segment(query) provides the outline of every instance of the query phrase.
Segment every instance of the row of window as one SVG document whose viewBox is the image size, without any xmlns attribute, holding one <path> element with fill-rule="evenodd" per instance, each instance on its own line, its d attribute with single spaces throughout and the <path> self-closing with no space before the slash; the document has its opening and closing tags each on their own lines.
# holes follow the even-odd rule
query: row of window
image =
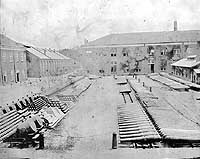
<svg viewBox="0 0 200 159">
<path fill-rule="evenodd" d="M 166 55 L 168 51 L 167 47 L 166 49 L 162 49 L 160 53 L 160 55 Z M 181 50 L 179 49 L 173 49 L 173 53 L 176 54 L 176 55 L 181 53 Z M 154 55 L 154 50 L 152 50 L 148 53 L 151 55 Z"/>
<path fill-rule="evenodd" d="M 111 53 L 111 57 L 116 56 L 116 53 Z M 128 53 L 123 53 L 123 56 L 128 56 Z"/>
<path fill-rule="evenodd" d="M 166 48 L 164 49 L 162 49 L 160 53 L 161 55 L 165 55 L 168 51 L 168 49 Z M 178 47 L 177 49 L 173 49 L 173 51 L 175 54 L 179 54 L 181 51 Z M 153 49 L 154 48 L 150 49 L 149 53 L 150 55 L 154 55 L 155 50 Z M 112 51 L 114 52 L 111 52 L 110 56 L 113 57 L 113 56 L 117 56 L 116 51 Z M 128 56 L 128 52 L 126 51 L 124 51 L 122 52 L 123 56 Z M 106 56 L 106 54 L 100 53 L 99 52 L 99 56 Z M 97 52 L 96 55 L 98 54 Z M 89 52 L 88 50 L 87 52 Z"/>
<path fill-rule="evenodd" d="M 111 53 L 111 56 L 116 56 L 116 53 Z"/>
<path fill-rule="evenodd" d="M 181 72 L 176 70 L 175 73 L 176 75 L 188 78 L 188 75 L 190 79 L 189 73 L 185 70 Z"/>
<path fill-rule="evenodd" d="M 161 71 L 165 71 L 167 69 L 165 67 L 161 67 Z"/>
<path fill-rule="evenodd" d="M 168 52 L 167 48 L 162 50 L 161 50 L 160 54 L 162 55 L 166 55 L 167 51 Z M 180 49 L 175 49 L 173 50 L 174 54 L 179 54 L 181 52 Z M 154 55 L 154 50 L 152 50 L 154 49 L 150 50 L 149 54 L 152 55 Z M 123 52 L 123 56 L 126 57 L 124 56 L 128 57 L 128 53 L 127 52 Z M 112 56 L 110 57 L 118 56 L 116 55 L 118 54 L 114 53 L 109 54 Z M 98 55 L 102 55 L 104 54 L 100 54 Z M 106 56 L 106 54 L 103 55 Z M 96 52 L 96 54 L 97 54 L 97 53 Z M 138 54 L 138 53 L 137 52 L 137 54 Z"/>
<path fill-rule="evenodd" d="M 11 52 L 11 53 L 2 52 L 2 62 L 6 62 L 6 59 L 8 55 L 9 57 L 9 62 L 14 62 L 15 59 L 15 62 L 24 61 L 25 60 L 25 56 L 24 52 L 20 52 L 14 53 Z"/>
</svg>

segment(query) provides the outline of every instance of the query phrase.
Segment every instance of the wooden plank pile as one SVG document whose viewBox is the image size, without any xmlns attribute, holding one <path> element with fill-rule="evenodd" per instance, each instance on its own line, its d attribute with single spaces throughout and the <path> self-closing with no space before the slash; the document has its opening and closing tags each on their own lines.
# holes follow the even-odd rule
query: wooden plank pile
<svg viewBox="0 0 200 159">
<path fill-rule="evenodd" d="M 133 103 L 131 103 L 118 106 L 118 121 L 119 129 L 120 143 L 127 142 L 136 143 L 140 143 L 142 142 L 147 143 L 151 143 L 152 139 L 154 141 L 159 141 L 161 138 L 159 134 L 154 127 L 154 126 L 148 117 L 145 112 L 137 102 L 136 101 Z"/>
</svg>

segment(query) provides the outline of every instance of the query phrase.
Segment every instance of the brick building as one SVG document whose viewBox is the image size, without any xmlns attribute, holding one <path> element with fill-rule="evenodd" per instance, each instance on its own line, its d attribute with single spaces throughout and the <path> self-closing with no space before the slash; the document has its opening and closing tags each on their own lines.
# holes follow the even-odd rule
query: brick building
<svg viewBox="0 0 200 159">
<path fill-rule="evenodd" d="M 116 74 L 120 75 L 130 73 L 146 74 L 147 73 L 161 72 L 163 71 L 168 72 L 172 72 L 171 64 L 179 60 L 187 55 L 187 49 L 195 47 L 200 47 L 200 30 L 178 31 L 176 25 L 174 31 L 154 32 L 145 32 L 131 33 L 113 34 L 109 35 L 90 42 L 80 47 L 80 57 L 84 66 L 89 73 L 101 75 L 103 74 L 106 75 Z"/>
<path fill-rule="evenodd" d="M 19 82 L 23 81 L 27 79 L 27 73 L 26 75 L 27 70 L 26 63 L 26 56 L 25 49 L 26 49 L 23 45 L 12 40 L 4 35 L 0 34 L 0 74 L 1 76 L 0 81 L 1 82 L 0 84 L 6 84 L 14 82 Z"/>
</svg>

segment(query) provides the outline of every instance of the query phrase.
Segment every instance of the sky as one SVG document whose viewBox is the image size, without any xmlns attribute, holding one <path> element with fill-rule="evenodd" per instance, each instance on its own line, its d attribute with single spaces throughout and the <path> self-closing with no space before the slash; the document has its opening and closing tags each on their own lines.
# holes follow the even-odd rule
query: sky
<svg viewBox="0 0 200 159">
<path fill-rule="evenodd" d="M 82 45 L 85 39 L 91 41 L 106 35 L 114 33 L 140 32 L 153 31 L 173 31 L 173 21 L 177 19 L 178 25 L 178 30 L 200 30 L 200 0 L 122 0 L 46 0 L 0 0 L 0 15 L 1 20 L 0 31 L 4 34 L 19 42 L 30 45 L 40 47 L 60 49 L 63 48 L 71 48 Z"/>
</svg>

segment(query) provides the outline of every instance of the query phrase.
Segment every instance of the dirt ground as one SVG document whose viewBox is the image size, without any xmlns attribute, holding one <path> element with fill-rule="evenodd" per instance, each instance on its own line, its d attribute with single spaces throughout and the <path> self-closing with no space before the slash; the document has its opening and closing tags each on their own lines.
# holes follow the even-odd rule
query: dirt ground
<svg viewBox="0 0 200 159">
<path fill-rule="evenodd" d="M 59 124 L 54 130 L 52 130 L 45 134 L 45 150 L 36 150 L 33 148 L 22 149 L 12 148 L 0 148 L 0 158 L 26 158 L 43 159 L 47 158 L 52 159 L 58 158 L 75 159 L 110 159 L 125 158 L 129 159 L 138 158 L 146 158 L 150 159 L 157 158 L 184 158 L 195 157 L 200 156 L 200 148 L 163 148 L 145 149 L 121 148 L 114 150 L 111 149 L 112 133 L 114 132 L 118 133 L 117 116 L 117 104 L 124 102 L 119 93 L 118 86 L 116 85 L 116 81 L 111 77 L 105 77 L 94 81 L 90 88 L 81 96 L 75 106 L 66 116 Z"/>
</svg>

